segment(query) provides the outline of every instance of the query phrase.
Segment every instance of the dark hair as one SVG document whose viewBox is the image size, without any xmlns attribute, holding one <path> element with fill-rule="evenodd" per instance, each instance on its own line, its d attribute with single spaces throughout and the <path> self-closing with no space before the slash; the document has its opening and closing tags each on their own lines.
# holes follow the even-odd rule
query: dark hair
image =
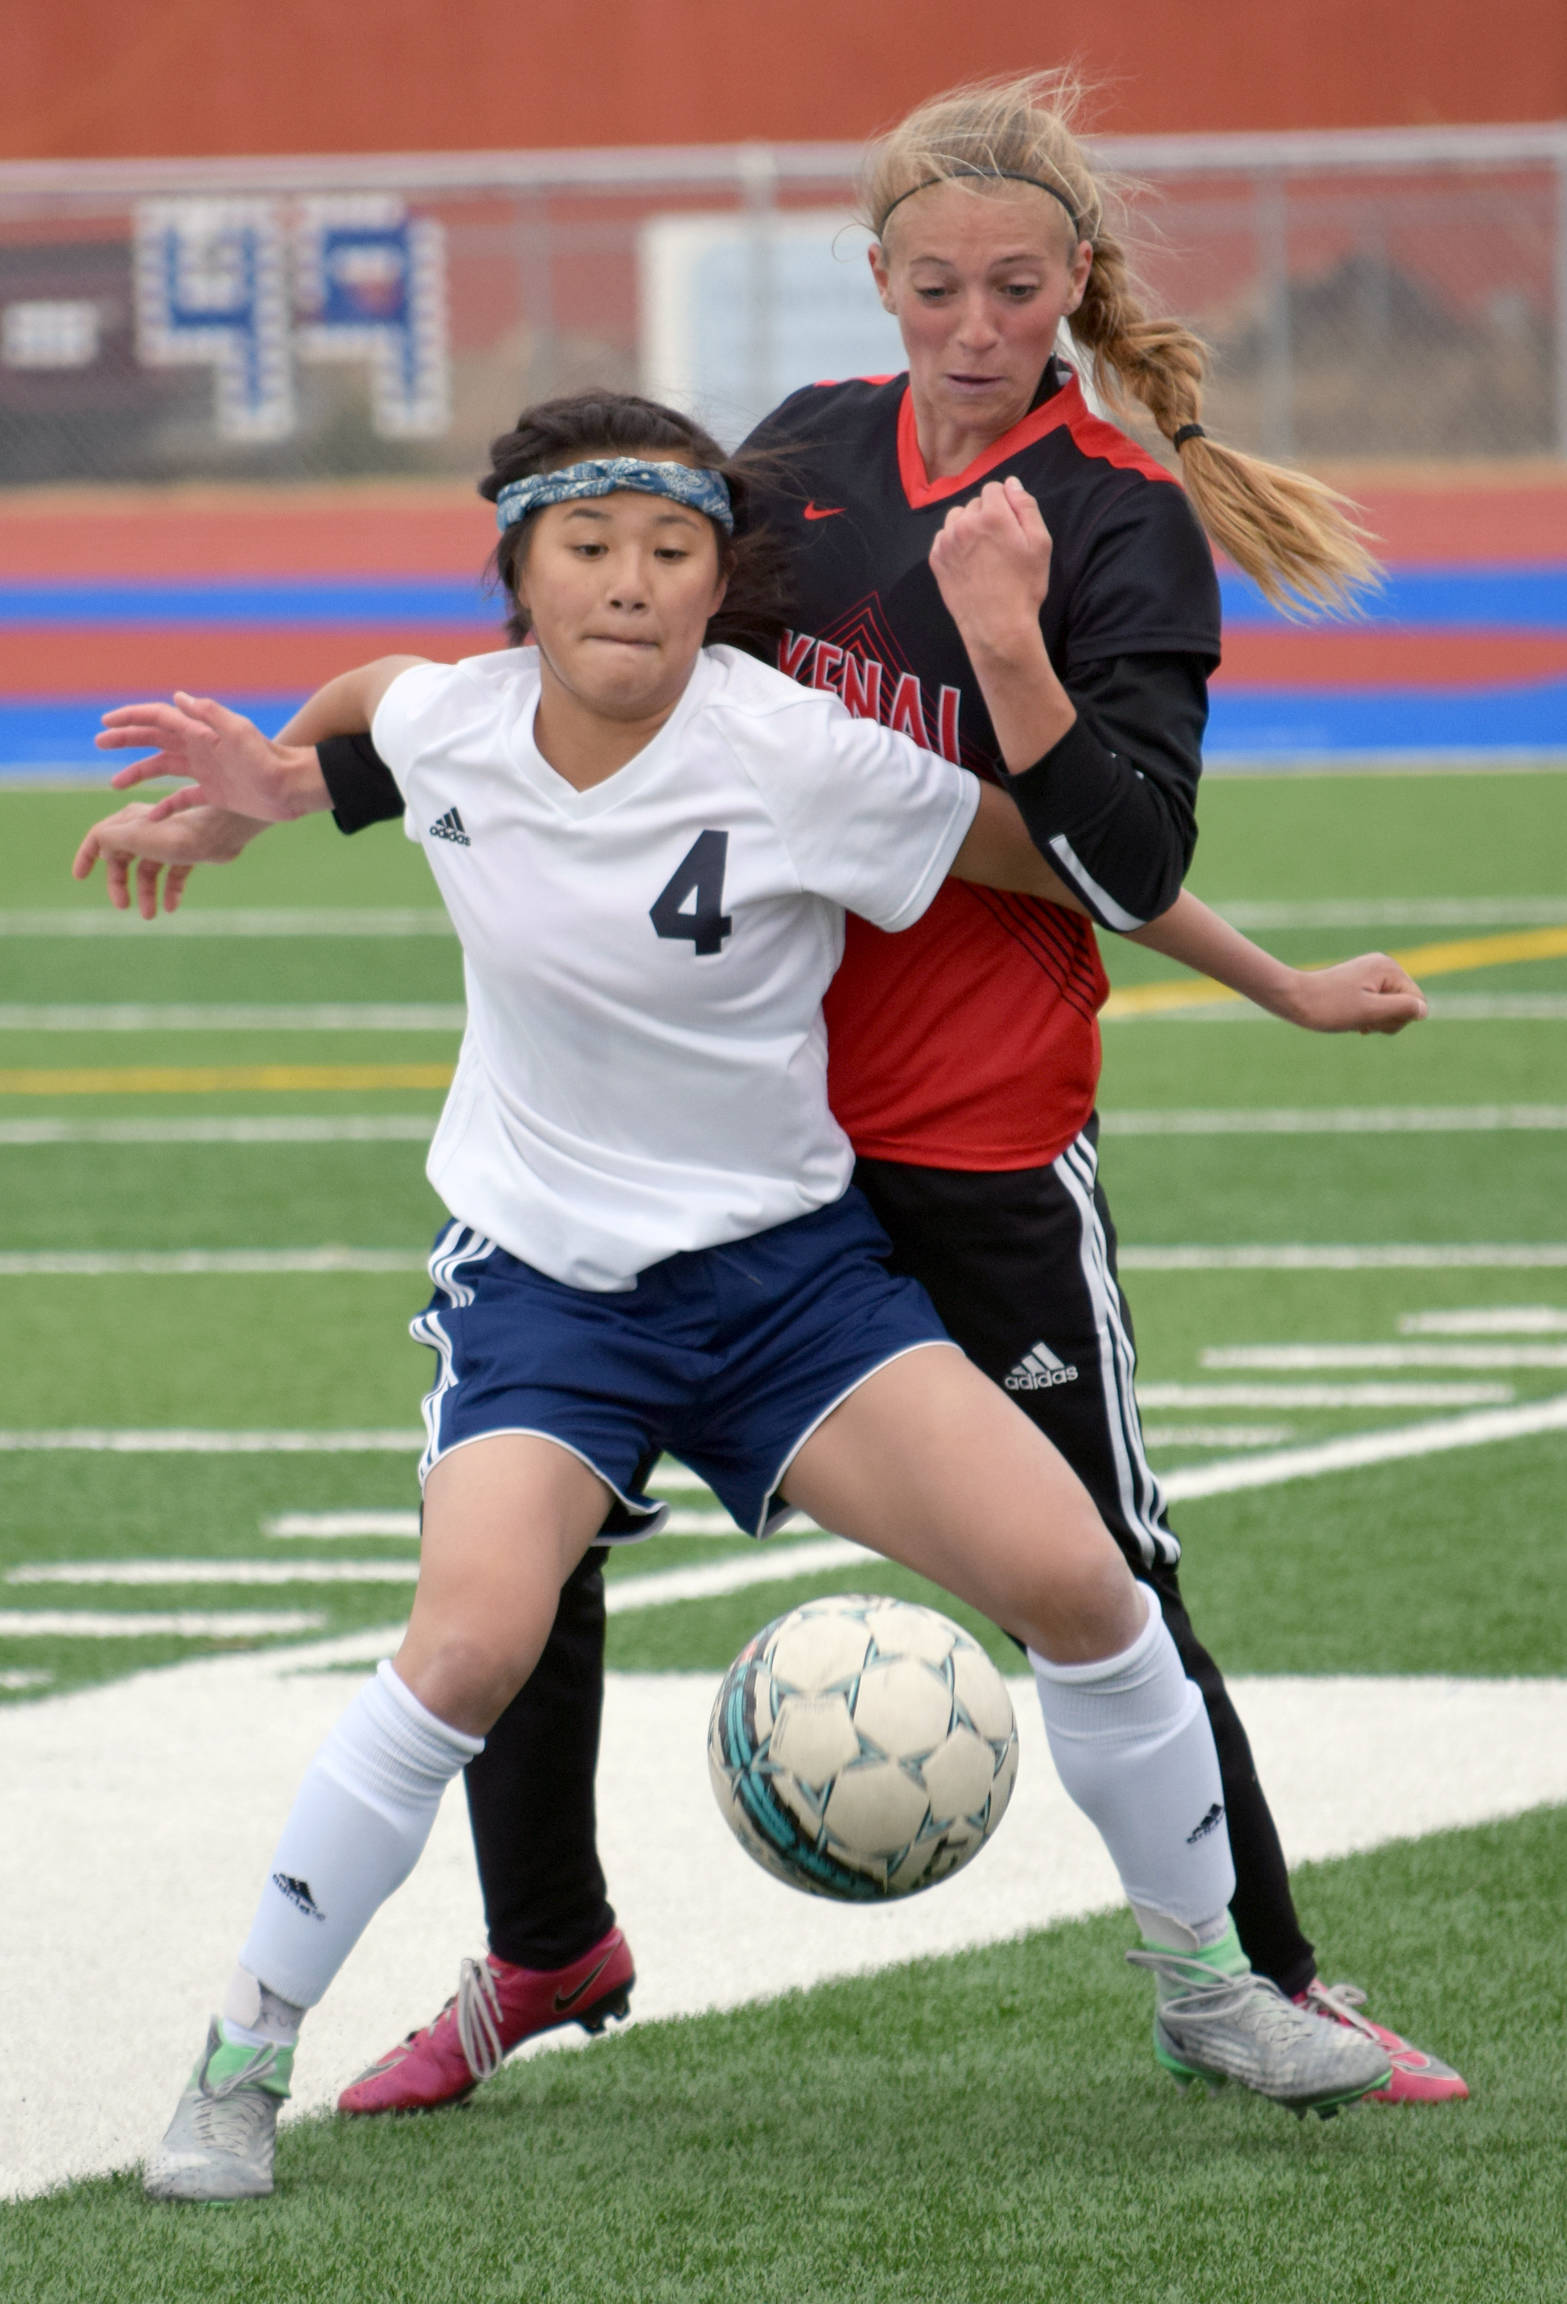
<svg viewBox="0 0 1567 2304">
<path fill-rule="evenodd" d="M 700 425 L 679 411 L 637 395 L 605 389 L 549 400 L 522 412 L 514 429 L 491 442 L 491 470 L 477 485 L 481 497 L 492 503 L 507 483 L 598 455 L 677 454 L 722 473 L 729 490 L 737 525 L 732 539 L 714 524 L 728 587 L 724 603 L 706 627 L 705 644 L 727 643 L 772 663 L 788 616 L 785 553 L 771 530 L 753 518 L 755 493 L 766 469 L 758 458 L 728 457 Z M 509 601 L 508 637 L 514 646 L 525 641 L 530 626 L 517 601 L 517 581 L 533 516 L 502 532 L 491 565 Z"/>
</svg>

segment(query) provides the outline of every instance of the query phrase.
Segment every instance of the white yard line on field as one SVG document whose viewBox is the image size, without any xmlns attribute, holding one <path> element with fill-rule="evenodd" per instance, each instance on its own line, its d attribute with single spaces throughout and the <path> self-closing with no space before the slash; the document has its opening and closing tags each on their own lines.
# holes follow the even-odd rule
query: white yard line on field
<svg viewBox="0 0 1567 2304">
<path fill-rule="evenodd" d="M 1567 1243 L 1352 1244 L 1287 1243 L 1143 1245 L 1121 1244 L 1118 1264 L 1126 1271 L 1291 1271 L 1567 1269 Z M 0 1123 L 0 1147 L 65 1143 L 298 1143 L 428 1141 L 434 1121 L 398 1116 L 387 1121 L 282 1119 L 153 1123 Z M 413 1251 L 333 1250 L 83 1251 L 91 1256 L 229 1256 L 405 1255 L 422 1266 L 425 1260 Z M 204 1269 L 202 1263 L 179 1268 Z"/>
<path fill-rule="evenodd" d="M 272 1454 L 415 1453 L 424 1445 L 424 1434 L 412 1429 L 330 1431 L 100 1428 L 66 1428 L 33 1430 L 0 1430 L 0 1452 L 167 1454 Z M 1361 1384 L 1344 1386 L 1151 1384 L 1138 1388 L 1143 1405 L 1159 1409 L 1449 1405 L 1499 1403 L 1512 1396 L 1506 1386 Z"/>
<path fill-rule="evenodd" d="M 320 1627 L 324 1618 L 312 1611 L 257 1612 L 247 1611 L 139 1613 L 97 1613 L 66 1611 L 0 1610 L 0 1638 L 71 1638 L 98 1639 L 168 1637 L 195 1640 L 253 1638 L 302 1635 Z"/>
<path fill-rule="evenodd" d="M 134 2160 L 156 2142 L 200 2043 L 299 1777 L 351 1692 L 339 1676 L 312 1671 L 320 1650 L 216 1659 L 0 1710 L 0 1839 L 26 1892 L 0 1900 L 0 1994 L 8 2014 L 0 2069 L 0 2190 L 20 2194 Z M 1031 1684 L 1013 1683 L 1023 1760 L 1009 1817 L 974 1866 L 932 1893 L 880 1908 L 847 1907 L 791 1894 L 749 1862 L 729 1837 L 707 1787 L 706 1726 L 718 1675 L 609 1676 L 599 1777 L 600 1841 L 619 1917 L 637 1954 L 639 2020 L 676 2018 L 985 1943 L 1120 1902 L 1101 1844 L 1055 1780 Z M 1232 1683 L 1291 1858 L 1322 1860 L 1567 1799 L 1567 1682 L 1312 1677 Z M 447 1998 L 460 1956 L 484 1940 L 463 1801 L 449 1796 L 414 1877 L 377 1919 L 305 2031 L 290 2117 L 327 2106 L 347 2079 Z M 108 1946 L 116 1973 L 136 1980 L 106 2025 L 99 1993 L 60 1990 L 60 1977 L 99 1974 Z"/>
<path fill-rule="evenodd" d="M 1456 1418 L 1336 1439 L 1241 1460 L 1225 1459 L 1175 1470 L 1161 1477 L 1160 1486 L 1171 1503 L 1368 1467 L 1373 1465 L 1567 1430 L 1567 1394 L 1510 1408 L 1478 1411 Z"/>
<path fill-rule="evenodd" d="M 1479 898 L 1429 897 L 1305 900 L 1210 899 L 1235 926 L 1253 931 L 1330 928 L 1543 926 L 1567 922 L 1567 897 L 1547 895 Z M 208 909 L 187 905 L 174 915 L 161 915 L 154 929 L 158 937 L 232 938 L 452 936 L 449 918 L 441 907 L 338 909 L 284 907 Z M 0 936 L 95 938 L 139 934 L 141 924 L 105 905 L 96 908 L 0 909 Z"/>
<path fill-rule="evenodd" d="M 1567 1105 L 1485 1105 L 1465 1106 L 1392 1106 L 1325 1108 L 1220 1108 L 1109 1110 L 1102 1115 L 1101 1128 L 1106 1136 L 1179 1136 L 1428 1133 L 1553 1132 L 1567 1131 Z"/>
<path fill-rule="evenodd" d="M 713 1538 L 737 1538 L 746 1535 L 722 1508 L 670 1508 L 659 1533 L 670 1536 Z M 814 1529 L 815 1523 L 803 1519 L 791 1524 L 791 1532 Z"/>
<path fill-rule="evenodd" d="M 212 1558 L 88 1560 L 18 1564 L 4 1573 L 6 1586 L 58 1586 L 104 1588 L 231 1586 L 242 1587 L 343 1584 L 410 1585 L 417 1581 L 418 1563 L 413 1559 L 381 1561 L 355 1559 L 322 1561 L 295 1558 L 265 1561 Z"/>
<path fill-rule="evenodd" d="M 1178 1468 L 1161 1476 L 1160 1487 L 1171 1502 L 1281 1484 L 1373 1465 L 1567 1429 L 1566 1395 L 1509 1409 L 1489 1411 Z M 609 1613 L 622 1613 L 727 1594 L 769 1582 L 798 1580 L 872 1561 L 875 1557 L 846 1539 L 823 1534 L 804 1523 L 805 1541 L 777 1539 L 720 1562 L 610 1578 L 606 1589 Z M 339 1661 L 377 1657 L 386 1651 L 387 1633 L 376 1630 L 343 1636 L 333 1649 Z M 268 1582 L 290 1582 L 286 1569 L 266 1576 Z M 233 1572 L 234 1563 L 211 1563 L 212 1569 Z"/>
<path fill-rule="evenodd" d="M 706 1495 L 708 1491 L 700 1480 L 683 1466 L 672 1459 L 665 1458 L 658 1463 L 644 1483 L 647 1493 L 666 1499 L 682 1495 Z"/>
<path fill-rule="evenodd" d="M 315 1513 L 300 1512 L 276 1515 L 261 1521 L 261 1534 L 275 1540 L 340 1540 L 371 1537 L 419 1538 L 420 1519 L 416 1511 L 369 1512 L 346 1510 Z M 742 1533 L 722 1509 L 671 1508 L 660 1532 L 667 1536 L 737 1538 Z M 692 1492 L 698 1485 L 689 1474 L 678 1486 L 671 1482 L 659 1483 L 659 1492 L 666 1495 Z"/>
<path fill-rule="evenodd" d="M 1567 1242 L 1542 1243 L 1354 1244 L 1122 1245 L 1117 1260 L 1122 1271 L 1238 1271 L 1487 1270 L 1567 1268 Z"/>
<path fill-rule="evenodd" d="M 1513 1387 L 1502 1384 L 1375 1382 L 1351 1384 L 1209 1384 L 1169 1382 L 1137 1385 L 1139 1406 L 1164 1410 L 1223 1408 L 1259 1410 L 1286 1408 L 1303 1410 L 1471 1407 L 1507 1405 L 1514 1397 Z"/>
<path fill-rule="evenodd" d="M 86 1452 L 176 1454 L 261 1454 L 416 1453 L 424 1445 L 424 1433 L 413 1429 L 316 1431 L 68 1428 L 55 1430 L 0 1431 L 0 1452 Z"/>
<path fill-rule="evenodd" d="M 1433 992 L 1427 989 L 1427 1024 L 1500 1021 L 1554 1023 L 1567 1020 L 1567 994 L 1522 992 Z M 1177 1008 L 1142 1011 L 1112 1007 L 1102 1014 L 1101 1023 L 1119 1028 L 1150 1024 L 1163 1029 L 1184 1025 L 1233 1025 L 1264 1024 L 1272 1021 L 1264 1010 L 1244 1002 L 1216 1000 L 1207 1002 L 1196 999 Z"/>
<path fill-rule="evenodd" d="M 1567 896 L 1353 898 L 1310 900 L 1209 899 L 1234 926 L 1251 931 L 1333 928 L 1539 926 L 1567 923 Z"/>
<path fill-rule="evenodd" d="M 318 1512 L 291 1512 L 263 1518 L 259 1530 L 264 1537 L 280 1540 L 338 1540 L 393 1537 L 417 1540 L 421 1532 L 418 1510 L 365 1511 L 341 1510 Z"/>
<path fill-rule="evenodd" d="M 1143 1423 L 1142 1430 L 1144 1444 L 1150 1448 L 1192 1447 L 1248 1449 L 1270 1447 L 1290 1441 L 1294 1436 L 1292 1427 L 1286 1425 L 1194 1424 L 1188 1425 Z"/>
<path fill-rule="evenodd" d="M 206 910 L 192 907 L 147 924 L 158 938 L 285 938 L 299 936 L 342 938 L 395 938 L 433 936 L 450 939 L 454 933 L 447 913 L 440 907 L 378 909 L 237 908 L 230 910 Z M 0 910 L 0 936 L 93 938 L 147 934 L 143 925 L 105 905 L 95 909 Z M 1532 912 L 1526 921 L 1521 924 L 1536 924 Z M 1538 924 L 1550 924 L 1542 914 Z"/>
<path fill-rule="evenodd" d="M 0 1252 L 0 1277 L 47 1277 L 306 1276 L 332 1273 L 365 1276 L 428 1272 L 427 1256 L 417 1251 L 404 1249 L 357 1249 L 331 1246 L 293 1249 L 129 1251 L 54 1250 Z"/>
<path fill-rule="evenodd" d="M 435 1115 L 400 1114 L 376 1116 L 348 1115 L 254 1115 L 206 1118 L 79 1120 L 57 1116 L 0 1120 L 0 1148 L 22 1149 L 66 1144 L 97 1145 L 239 1144 L 306 1145 L 394 1142 L 429 1143 L 436 1125 Z"/>
<path fill-rule="evenodd" d="M 1428 994 L 1427 1023 L 1488 1022 L 1503 1021 L 1541 1023 L 1567 1022 L 1567 994 L 1545 993 L 1438 993 Z"/>
<path fill-rule="evenodd" d="M 0 1277 L 121 1277 L 376 1275 L 427 1272 L 429 1259 L 423 1250 L 398 1248 L 325 1247 L 152 1250 L 25 1250 L 0 1252 Z M 1119 1254 L 1122 1269 L 1188 1270 L 1219 1269 L 1356 1269 L 1409 1268 L 1414 1252 L 1338 1249 L 1164 1250 L 1127 1247 Z M 1501 1249 L 1467 1253 L 1420 1252 L 1419 1268 L 1477 1268 L 1567 1264 L 1567 1254 L 1552 1249 L 1515 1251 Z"/>
<path fill-rule="evenodd" d="M 467 1017 L 462 1003 L 344 1003 L 216 1003 L 0 1004 L 0 1031 L 19 1032 L 358 1032 L 461 1032 Z"/>
<path fill-rule="evenodd" d="M 1515 1407 L 1179 1468 L 1164 1475 L 1160 1484 L 1170 1502 L 1191 1500 L 1567 1429 L 1567 1395 Z M 415 1561 L 307 1561 L 160 1560 L 23 1564 L 11 1570 L 6 1582 L 14 1586 L 136 1587 L 167 1586 L 409 1585 L 417 1579 Z M 777 1542 L 713 1563 L 612 1578 L 607 1589 L 607 1608 L 612 1615 L 720 1596 L 767 1583 L 808 1579 L 865 1564 L 874 1557 L 844 1538 L 823 1534 L 806 1523 L 806 1541 Z M 0 1610 L 0 1636 L 135 1637 L 159 1633 L 188 1638 L 258 1636 L 312 1629 L 320 1617 L 268 1617 L 257 1613 L 125 1615 Z M 388 1635 L 376 1630 L 344 1637 L 337 1645 L 345 1659 L 383 1653 Z"/>
<path fill-rule="evenodd" d="M 429 1259 L 421 1249 L 328 1247 L 158 1250 L 29 1250 L 0 1252 L 0 1277 L 64 1277 L 361 1274 L 425 1273 Z M 1122 1247 L 1118 1254 L 1122 1271 L 1290 1271 L 1567 1269 L 1567 1244 L 1535 1244 L 1366 1247 L 1297 1245 Z M 320 1132 L 288 1141 L 317 1142 L 337 1140 Z M 343 1137 L 343 1141 L 382 1140 L 368 1136 Z M 258 1134 L 256 1142 L 276 1140 Z"/>
<path fill-rule="evenodd" d="M 269 1560 L 176 1557 L 21 1563 L 4 1572 L 7 1586 L 118 1588 L 223 1586 L 237 1588 L 306 1585 L 413 1585 L 419 1572 L 417 1560 L 307 1559 L 296 1556 Z M 836 1537 L 822 1536 L 820 1541 L 776 1544 L 717 1563 L 616 1579 L 610 1583 L 610 1612 L 726 1593 L 757 1583 L 813 1574 L 868 1556 L 862 1549 Z M 689 1532 L 741 1537 L 727 1515 L 717 1513 L 700 1517 L 722 1525 Z"/>
<path fill-rule="evenodd" d="M 1461 1336 L 1478 1335 L 1539 1335 L 1567 1333 L 1567 1309 L 1547 1306 L 1489 1307 L 1477 1310 L 1431 1311 L 1401 1315 L 1398 1325 L 1401 1334 Z"/>
<path fill-rule="evenodd" d="M 668 1569 L 607 1580 L 605 1605 L 609 1614 L 629 1613 L 647 1608 L 728 1595 L 755 1585 L 837 1573 L 841 1569 L 879 1563 L 875 1555 L 842 1537 L 822 1535 L 810 1541 L 773 1543 L 757 1547 L 757 1551 L 706 1565 Z"/>
<path fill-rule="evenodd" d="M 1567 1368 L 1567 1344 L 1432 1343 L 1394 1344 L 1293 1344 L 1207 1347 L 1201 1353 L 1202 1366 L 1216 1370 L 1291 1371 L 1372 1369 L 1549 1370 Z"/>
</svg>

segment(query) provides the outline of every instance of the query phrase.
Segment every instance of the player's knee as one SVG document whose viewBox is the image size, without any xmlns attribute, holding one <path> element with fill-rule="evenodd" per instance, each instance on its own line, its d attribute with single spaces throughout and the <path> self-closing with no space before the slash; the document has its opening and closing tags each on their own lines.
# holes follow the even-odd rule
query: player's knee
<svg viewBox="0 0 1567 2304">
<path fill-rule="evenodd" d="M 486 1735 L 526 1681 L 534 1657 L 501 1632 L 466 1626 L 445 1629 L 410 1643 L 397 1659 L 396 1670 L 418 1700 L 440 1720 L 473 1735 Z"/>
<path fill-rule="evenodd" d="M 1098 1516 L 1052 1549 L 1049 1574 L 1030 1597 L 1029 1623 L 1017 1628 L 1030 1647 L 1052 1661 L 1064 1663 L 1092 1662 L 1124 1652 L 1141 1634 L 1146 1616 L 1132 1572 Z"/>
</svg>

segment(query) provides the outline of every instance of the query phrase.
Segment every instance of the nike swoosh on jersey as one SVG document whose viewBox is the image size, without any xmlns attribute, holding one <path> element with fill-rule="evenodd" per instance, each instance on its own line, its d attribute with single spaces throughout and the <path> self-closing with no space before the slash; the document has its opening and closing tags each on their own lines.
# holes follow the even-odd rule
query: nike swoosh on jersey
<svg viewBox="0 0 1567 2304">
<path fill-rule="evenodd" d="M 608 1964 L 611 1954 L 605 1954 L 578 1986 L 564 1995 L 557 1990 L 553 1996 L 553 2007 L 557 2013 L 566 2011 L 583 1997 Z"/>
<path fill-rule="evenodd" d="M 835 516 L 841 516 L 845 507 L 819 507 L 812 501 L 805 506 L 803 515 L 806 520 L 819 520 Z"/>
</svg>

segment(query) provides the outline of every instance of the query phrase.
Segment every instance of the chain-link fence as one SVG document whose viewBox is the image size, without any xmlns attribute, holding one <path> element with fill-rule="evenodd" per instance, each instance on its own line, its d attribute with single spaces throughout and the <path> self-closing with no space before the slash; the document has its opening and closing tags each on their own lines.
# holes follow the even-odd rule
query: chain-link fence
<svg viewBox="0 0 1567 2304">
<path fill-rule="evenodd" d="M 854 149 L 795 145 L 361 159 L 0 164 L 0 483 L 472 473 L 488 440 L 529 399 L 594 382 L 641 387 L 694 405 L 730 440 L 795 383 L 900 366 L 897 336 L 869 290 L 863 229 L 852 224 Z M 1200 328 L 1215 349 L 1212 427 L 1238 443 L 1304 459 L 1567 456 L 1567 124 L 1548 127 L 1101 141 L 1101 158 L 1136 181 L 1133 215 L 1143 274 L 1157 301 Z"/>
</svg>

